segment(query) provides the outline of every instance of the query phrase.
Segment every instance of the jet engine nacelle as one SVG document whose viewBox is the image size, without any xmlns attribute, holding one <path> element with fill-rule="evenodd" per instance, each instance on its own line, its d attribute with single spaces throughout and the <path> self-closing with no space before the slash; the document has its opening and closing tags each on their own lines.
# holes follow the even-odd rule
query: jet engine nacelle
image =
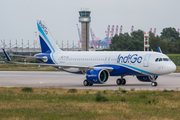
<svg viewBox="0 0 180 120">
<path fill-rule="evenodd" d="M 149 76 L 136 76 L 139 81 L 144 82 L 155 82 L 158 76 L 151 75 Z"/>
<path fill-rule="evenodd" d="M 109 76 L 109 71 L 108 70 L 100 69 L 96 69 L 92 70 L 89 70 L 86 74 L 86 79 L 91 83 L 98 83 L 102 84 L 106 82 L 108 79 L 110 75 Z"/>
</svg>

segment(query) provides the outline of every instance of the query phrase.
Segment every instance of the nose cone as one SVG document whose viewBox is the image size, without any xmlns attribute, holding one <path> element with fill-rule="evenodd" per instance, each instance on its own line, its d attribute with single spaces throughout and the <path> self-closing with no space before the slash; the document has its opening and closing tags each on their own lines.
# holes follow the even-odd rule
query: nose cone
<svg viewBox="0 0 180 120">
<path fill-rule="evenodd" d="M 176 66 L 172 61 L 171 64 L 168 65 L 168 69 L 169 73 L 171 73 L 175 71 L 176 70 Z"/>
</svg>

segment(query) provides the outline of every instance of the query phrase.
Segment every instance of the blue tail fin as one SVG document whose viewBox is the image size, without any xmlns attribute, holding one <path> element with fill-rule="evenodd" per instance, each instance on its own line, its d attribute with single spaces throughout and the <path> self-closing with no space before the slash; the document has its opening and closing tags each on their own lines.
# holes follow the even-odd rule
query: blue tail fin
<svg viewBox="0 0 180 120">
<path fill-rule="evenodd" d="M 158 45 L 158 49 L 159 53 L 162 53 L 161 49 Z"/>
<path fill-rule="evenodd" d="M 53 53 L 58 51 L 62 51 L 60 49 L 55 42 L 51 34 L 50 33 L 50 32 L 47 26 L 44 21 L 41 20 L 37 20 L 37 26 L 39 33 L 39 37 L 41 48 L 42 53 Z"/>
</svg>

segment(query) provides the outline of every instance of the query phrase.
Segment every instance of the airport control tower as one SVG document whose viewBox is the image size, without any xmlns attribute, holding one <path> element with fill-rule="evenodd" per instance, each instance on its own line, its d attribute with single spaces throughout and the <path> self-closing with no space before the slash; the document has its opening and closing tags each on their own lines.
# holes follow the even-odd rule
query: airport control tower
<svg viewBox="0 0 180 120">
<path fill-rule="evenodd" d="M 81 46 L 82 44 L 82 51 L 89 51 L 89 24 L 91 21 L 90 13 L 92 13 L 90 11 L 82 10 L 83 11 L 79 11 L 80 17 L 79 18 L 79 22 L 81 22 L 81 28 L 82 34 L 81 32 L 82 41 L 80 42 L 82 42 Z"/>
</svg>

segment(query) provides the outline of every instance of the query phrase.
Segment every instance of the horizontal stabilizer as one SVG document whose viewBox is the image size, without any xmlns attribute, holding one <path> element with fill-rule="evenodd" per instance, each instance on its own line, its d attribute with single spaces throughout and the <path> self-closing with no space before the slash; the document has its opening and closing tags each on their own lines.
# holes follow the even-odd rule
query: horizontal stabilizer
<svg viewBox="0 0 180 120">
<path fill-rule="evenodd" d="M 37 59 L 46 60 L 46 58 L 40 57 L 29 56 L 17 55 L 9 55 L 11 56 L 20 57 L 32 59 Z"/>
</svg>

